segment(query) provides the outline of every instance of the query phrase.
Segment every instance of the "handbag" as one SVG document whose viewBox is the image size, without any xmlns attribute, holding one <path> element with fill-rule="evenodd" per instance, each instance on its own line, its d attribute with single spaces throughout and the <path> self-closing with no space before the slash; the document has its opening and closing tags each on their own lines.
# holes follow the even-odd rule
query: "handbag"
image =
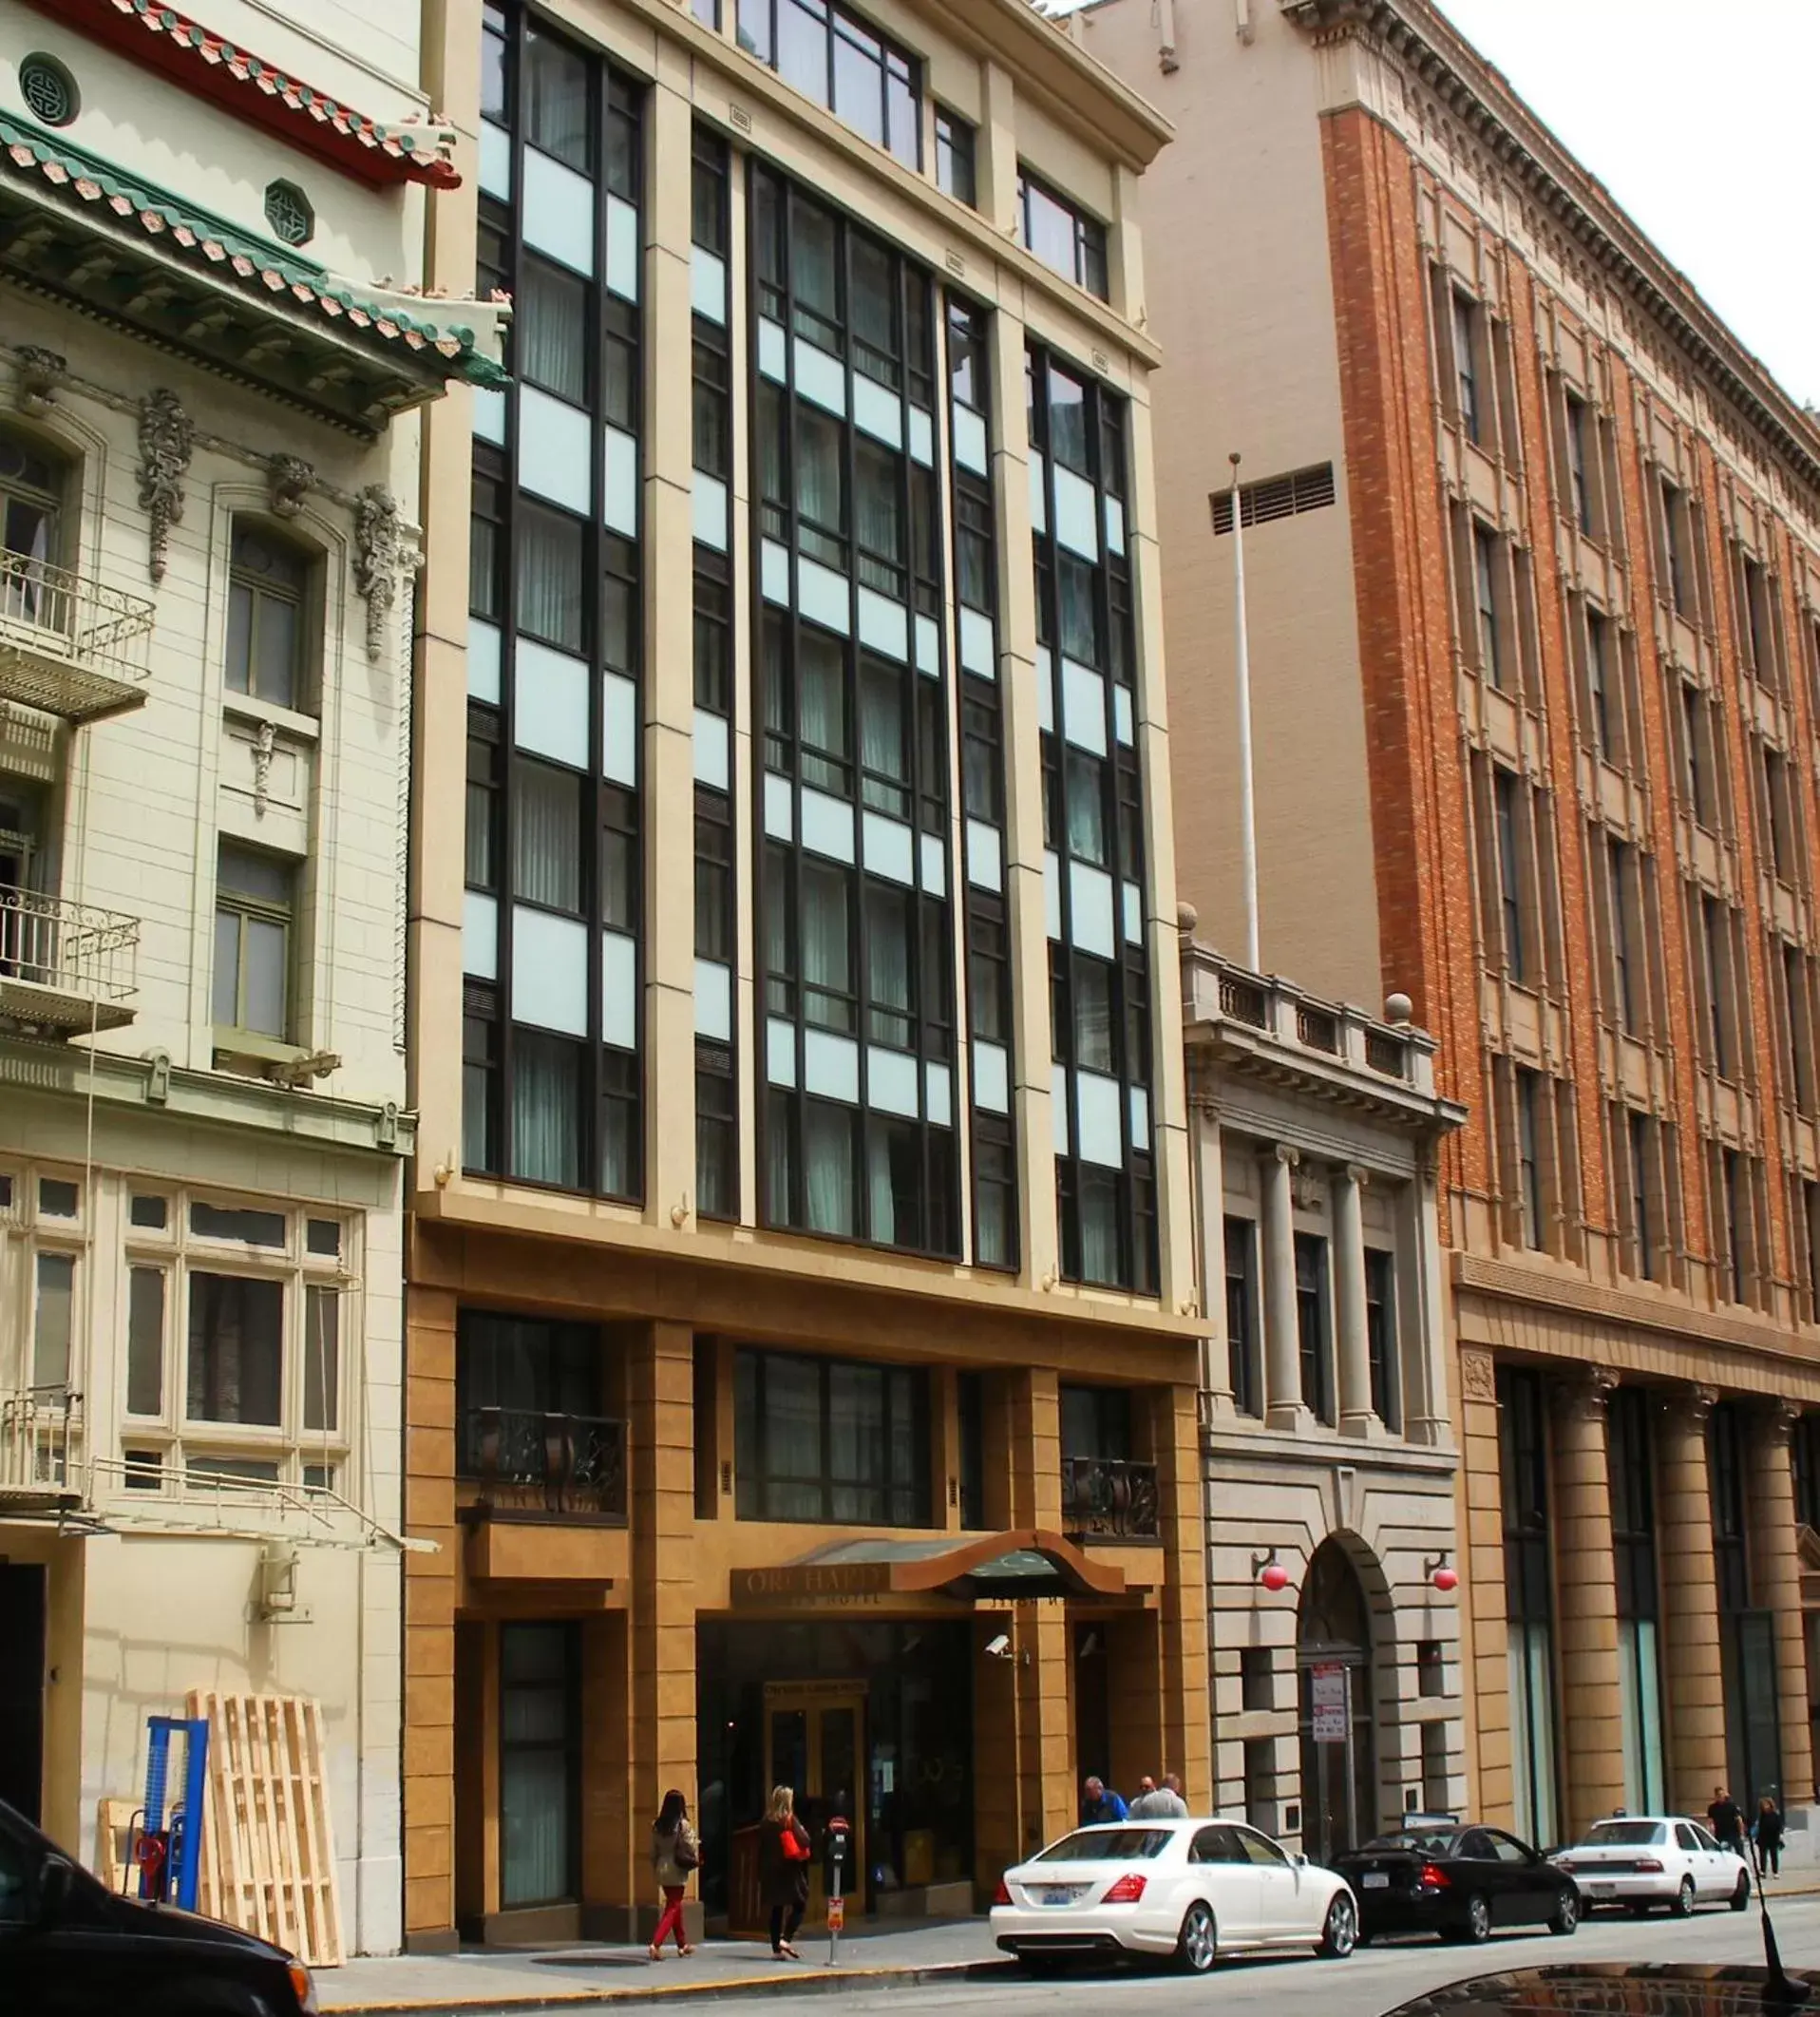
<svg viewBox="0 0 1820 2017">
<path fill-rule="evenodd" d="M 673 1860 L 678 1868 L 686 1871 L 697 1869 L 700 1865 L 701 1855 L 697 1842 L 679 1831 L 673 1850 Z"/>
<path fill-rule="evenodd" d="M 787 1823 L 781 1827 L 781 1853 L 786 1860 L 797 1863 L 806 1862 L 811 1859 L 812 1851 L 794 1824 Z"/>
</svg>

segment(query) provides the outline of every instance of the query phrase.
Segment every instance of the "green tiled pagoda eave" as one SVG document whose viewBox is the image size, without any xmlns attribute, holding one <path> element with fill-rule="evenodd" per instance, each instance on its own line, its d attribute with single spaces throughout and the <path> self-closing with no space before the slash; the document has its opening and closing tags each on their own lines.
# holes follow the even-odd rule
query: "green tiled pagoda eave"
<svg viewBox="0 0 1820 2017">
<path fill-rule="evenodd" d="M 433 397 L 452 378 L 485 387 L 505 383 L 505 372 L 482 346 L 482 336 L 496 343 L 500 310 L 491 304 L 449 301 L 450 320 L 431 319 L 436 303 L 350 284 L 293 250 L 253 236 L 23 122 L 0 113 L 0 272 L 345 426 L 373 432 L 396 412 Z"/>
</svg>

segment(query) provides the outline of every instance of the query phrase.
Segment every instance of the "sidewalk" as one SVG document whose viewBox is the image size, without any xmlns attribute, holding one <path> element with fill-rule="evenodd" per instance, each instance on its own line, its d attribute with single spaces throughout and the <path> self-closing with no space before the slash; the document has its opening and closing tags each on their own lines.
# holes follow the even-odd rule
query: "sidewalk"
<svg viewBox="0 0 1820 2017">
<path fill-rule="evenodd" d="M 664 1962 L 652 1964 L 642 1948 L 586 1944 L 543 1949 L 474 1950 L 446 1956 L 358 1958 L 315 1976 L 324 2017 L 465 2017 L 472 2012 L 559 2010 L 702 1995 L 810 1994 L 820 1989 L 957 1978 L 1015 1966 L 995 1950 L 984 1917 L 842 1936 L 838 1968 L 827 1966 L 827 1938 L 798 1940 L 802 1962 L 773 1960 L 765 1941 L 710 1941 L 685 1961 L 671 1949 Z"/>
</svg>

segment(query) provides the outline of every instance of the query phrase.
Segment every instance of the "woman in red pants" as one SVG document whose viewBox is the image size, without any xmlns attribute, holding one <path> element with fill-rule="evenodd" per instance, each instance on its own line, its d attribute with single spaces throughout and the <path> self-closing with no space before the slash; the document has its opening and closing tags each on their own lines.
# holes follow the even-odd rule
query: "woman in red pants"
<svg viewBox="0 0 1820 2017">
<path fill-rule="evenodd" d="M 689 1821 L 686 1798 L 680 1790 L 673 1789 L 666 1794 L 652 1834 L 652 1863 L 665 1905 L 649 1950 L 650 1960 L 660 1960 L 665 1938 L 673 1931 L 679 1955 L 686 1957 L 694 1950 L 685 1940 L 683 1901 L 691 1874 L 700 1866 L 699 1839 Z"/>
</svg>

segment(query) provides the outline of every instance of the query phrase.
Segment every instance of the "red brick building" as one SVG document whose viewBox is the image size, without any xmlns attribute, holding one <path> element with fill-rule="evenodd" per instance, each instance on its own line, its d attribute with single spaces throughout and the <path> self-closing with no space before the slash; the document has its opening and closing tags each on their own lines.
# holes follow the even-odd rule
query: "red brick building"
<svg viewBox="0 0 1820 2017">
<path fill-rule="evenodd" d="M 1372 1004 L 1399 990 L 1439 1043 L 1439 1084 L 1471 1112 L 1441 1160 L 1462 1484 L 1464 1662 L 1440 1684 L 1465 1698 L 1476 1809 L 1551 1841 L 1616 1808 L 1705 1807 L 1715 1783 L 1782 1798 L 1801 1829 L 1815 1788 L 1802 1556 L 1820 1522 L 1816 984 L 1820 732 L 1820 428 L 1428 0 L 1106 0 L 1072 31 L 1174 120 L 1180 139 L 1146 184 L 1150 327 L 1165 349 L 1156 433 L 1180 887 L 1212 943 L 1241 949 L 1229 452 L 1241 452 L 1256 733 L 1263 964 L 1325 994 Z M 1216 1662 L 1216 1719 L 1243 1713 L 1238 1654 Z"/>
</svg>

